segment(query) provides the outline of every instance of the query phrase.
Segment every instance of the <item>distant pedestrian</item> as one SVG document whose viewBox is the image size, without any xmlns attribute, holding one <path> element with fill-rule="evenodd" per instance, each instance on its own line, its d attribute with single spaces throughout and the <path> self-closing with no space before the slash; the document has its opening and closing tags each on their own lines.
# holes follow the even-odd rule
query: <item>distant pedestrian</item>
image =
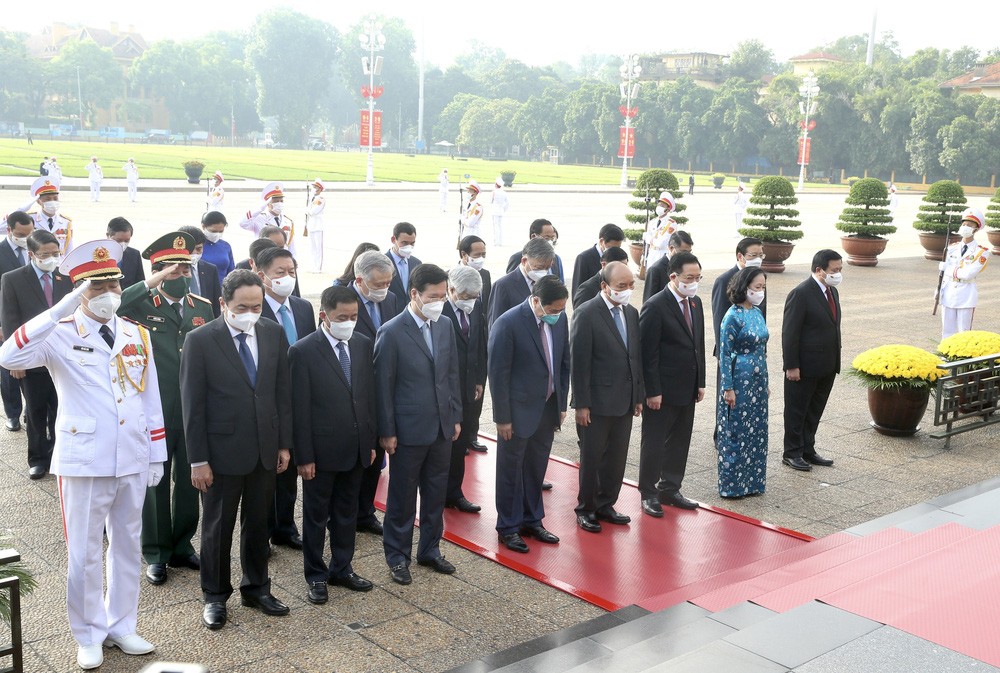
<svg viewBox="0 0 1000 673">
<path fill-rule="evenodd" d="M 45 156 L 39 166 L 39 176 L 47 176 L 49 173 L 48 169 L 49 157 Z"/>
<path fill-rule="evenodd" d="M 688 185 L 689 187 L 689 195 L 693 195 L 694 193 L 695 179 L 692 173 L 689 177 Z"/>
<path fill-rule="evenodd" d="M 29 145 L 33 145 L 33 138 L 31 133 L 29 129 L 27 132 L 26 130 L 26 136 L 27 144 Z"/>
</svg>

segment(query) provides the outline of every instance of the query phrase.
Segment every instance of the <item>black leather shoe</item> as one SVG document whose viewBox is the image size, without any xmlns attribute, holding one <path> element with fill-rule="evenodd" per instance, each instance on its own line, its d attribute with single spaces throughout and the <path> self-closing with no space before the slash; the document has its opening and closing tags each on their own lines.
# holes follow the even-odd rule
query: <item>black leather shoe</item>
<svg viewBox="0 0 1000 673">
<path fill-rule="evenodd" d="M 446 502 L 445 507 L 452 508 L 467 513 L 477 513 L 481 511 L 481 507 L 477 504 L 473 503 L 463 496 L 457 500 Z"/>
<path fill-rule="evenodd" d="M 279 600 L 269 593 L 258 597 L 245 595 L 241 595 L 241 599 L 242 605 L 259 610 L 265 614 L 271 616 L 284 616 L 289 614 L 289 608 Z"/>
<path fill-rule="evenodd" d="M 227 608 L 225 603 L 221 602 L 212 602 L 204 604 L 202 620 L 204 625 L 211 630 L 217 630 L 222 628 L 227 622 Z"/>
<path fill-rule="evenodd" d="M 577 514 L 577 525 L 586 532 L 597 533 L 601 532 L 602 528 L 601 524 L 596 519 L 593 515 L 587 514 Z"/>
<path fill-rule="evenodd" d="M 7 430 L 13 432 L 19 431 L 23 428 L 19 419 L 15 417 L 6 421 L 6 426 Z"/>
<path fill-rule="evenodd" d="M 328 599 L 328 594 L 326 582 L 317 581 L 315 582 L 311 582 L 309 586 L 307 598 L 310 603 L 318 605 L 327 603 Z"/>
<path fill-rule="evenodd" d="M 395 583 L 402 585 L 410 585 L 412 582 L 412 577 L 409 570 L 405 564 L 400 564 L 390 568 L 392 578 Z"/>
<path fill-rule="evenodd" d="M 29 478 L 33 480 L 38 480 L 44 478 L 47 473 L 47 469 L 41 466 L 35 466 L 29 468 Z"/>
<path fill-rule="evenodd" d="M 549 491 L 553 489 L 553 485 L 551 482 L 543 481 L 542 487 L 541 487 L 543 491 Z"/>
<path fill-rule="evenodd" d="M 782 463 L 798 471 L 812 471 L 812 466 L 803 459 L 798 457 L 792 458 L 783 458 Z"/>
<path fill-rule="evenodd" d="M 285 538 L 272 538 L 273 544 L 286 547 L 295 550 L 303 550 L 303 544 L 300 536 L 296 534 Z"/>
<path fill-rule="evenodd" d="M 158 586 L 164 584 L 167 580 L 167 565 L 162 563 L 152 563 L 147 566 L 145 573 L 146 579 L 150 584 Z"/>
<path fill-rule="evenodd" d="M 469 448 L 473 451 L 484 453 L 488 453 L 488 447 L 480 442 L 476 441 L 471 443 Z"/>
<path fill-rule="evenodd" d="M 644 513 L 655 518 L 662 518 L 664 515 L 660 502 L 657 498 L 650 498 L 641 500 L 641 506 Z"/>
<path fill-rule="evenodd" d="M 499 541 L 510 550 L 519 553 L 528 553 L 529 548 L 519 533 L 511 533 L 509 534 L 498 534 Z"/>
<path fill-rule="evenodd" d="M 383 524 L 373 517 L 372 521 L 362 524 L 358 524 L 357 529 L 358 532 L 365 532 L 381 536 L 383 535 Z"/>
<path fill-rule="evenodd" d="M 200 570 L 200 557 L 196 554 L 191 554 L 190 556 L 184 557 L 174 556 L 168 562 L 168 566 L 176 568 L 186 568 L 194 570 Z"/>
<path fill-rule="evenodd" d="M 343 586 L 353 591 L 362 592 L 370 591 L 374 586 L 372 582 L 352 572 L 344 576 L 331 578 L 328 581 L 329 584 Z"/>
<path fill-rule="evenodd" d="M 687 510 L 694 510 L 698 508 L 698 503 L 686 498 L 678 492 L 669 493 L 663 493 L 661 492 L 659 496 L 659 500 L 661 504 L 675 507 Z"/>
<path fill-rule="evenodd" d="M 418 560 L 418 565 L 429 567 L 436 572 L 449 575 L 454 573 L 456 569 L 454 565 L 443 557 L 437 557 L 432 559 Z"/>
<path fill-rule="evenodd" d="M 523 527 L 519 533 L 524 537 L 531 537 L 543 543 L 550 544 L 557 544 L 560 540 L 558 536 L 549 531 L 542 526 L 535 526 L 531 527 Z"/>
<path fill-rule="evenodd" d="M 829 459 L 814 453 L 815 454 L 804 455 L 803 457 L 804 461 L 812 465 L 821 466 L 832 466 L 834 462 L 834 459 Z"/>
<path fill-rule="evenodd" d="M 631 522 L 631 518 L 630 517 L 619 512 L 612 508 L 608 508 L 607 510 L 600 510 L 595 513 L 596 519 L 618 525 L 625 525 Z"/>
</svg>

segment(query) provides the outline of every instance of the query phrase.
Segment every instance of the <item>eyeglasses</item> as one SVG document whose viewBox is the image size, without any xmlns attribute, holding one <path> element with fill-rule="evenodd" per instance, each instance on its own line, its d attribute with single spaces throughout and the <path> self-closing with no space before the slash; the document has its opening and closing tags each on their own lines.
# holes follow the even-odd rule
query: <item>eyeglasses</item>
<svg viewBox="0 0 1000 673">
<path fill-rule="evenodd" d="M 704 276 L 700 275 L 696 277 L 681 277 L 678 279 L 682 282 L 687 283 L 699 282 L 702 280 Z"/>
<path fill-rule="evenodd" d="M 748 254 L 744 255 L 744 258 L 748 260 L 755 259 L 766 259 L 766 254 L 762 253 L 758 254 Z"/>
</svg>

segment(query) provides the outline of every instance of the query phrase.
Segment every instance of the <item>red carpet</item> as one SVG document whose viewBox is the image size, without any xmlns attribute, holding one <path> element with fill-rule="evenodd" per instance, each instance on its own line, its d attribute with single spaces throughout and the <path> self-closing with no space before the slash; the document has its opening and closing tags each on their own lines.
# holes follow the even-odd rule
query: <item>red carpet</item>
<svg viewBox="0 0 1000 673">
<path fill-rule="evenodd" d="M 657 520 L 642 513 L 638 491 L 633 483 L 624 484 L 616 509 L 633 518 L 629 526 L 605 525 L 601 534 L 586 533 L 576 526 L 575 511 L 579 472 L 575 464 L 553 457 L 546 476 L 555 488 L 545 494 L 545 527 L 561 538 L 559 545 L 546 545 L 529 539 L 530 553 L 516 554 L 499 545 L 495 528 L 495 442 L 486 440 L 489 454 L 471 453 L 466 459 L 466 473 L 463 488 L 467 499 L 484 506 L 480 514 L 466 514 L 453 510 L 445 510 L 445 538 L 450 542 L 608 610 L 654 600 L 691 585 L 701 588 L 686 595 L 693 596 L 716 587 L 711 581 L 744 566 L 805 547 L 810 537 L 709 506 L 692 512 L 664 506 L 665 517 Z M 376 503 L 383 510 L 386 479 L 382 479 Z"/>
</svg>

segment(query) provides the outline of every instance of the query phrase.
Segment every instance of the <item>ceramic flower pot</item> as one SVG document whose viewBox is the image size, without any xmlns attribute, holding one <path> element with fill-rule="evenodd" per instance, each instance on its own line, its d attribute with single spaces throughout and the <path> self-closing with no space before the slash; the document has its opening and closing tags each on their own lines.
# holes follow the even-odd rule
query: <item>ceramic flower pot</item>
<svg viewBox="0 0 1000 673">
<path fill-rule="evenodd" d="M 868 388 L 868 402 L 872 427 L 878 432 L 887 436 L 906 437 L 914 435 L 920 429 L 919 424 L 929 404 L 930 388 L 903 388 L 874 389 Z"/>
<path fill-rule="evenodd" d="M 874 267 L 878 264 L 877 256 L 885 250 L 888 240 L 884 238 L 872 238 L 852 236 L 841 236 L 843 250 L 847 253 L 847 263 L 853 266 Z"/>
</svg>

